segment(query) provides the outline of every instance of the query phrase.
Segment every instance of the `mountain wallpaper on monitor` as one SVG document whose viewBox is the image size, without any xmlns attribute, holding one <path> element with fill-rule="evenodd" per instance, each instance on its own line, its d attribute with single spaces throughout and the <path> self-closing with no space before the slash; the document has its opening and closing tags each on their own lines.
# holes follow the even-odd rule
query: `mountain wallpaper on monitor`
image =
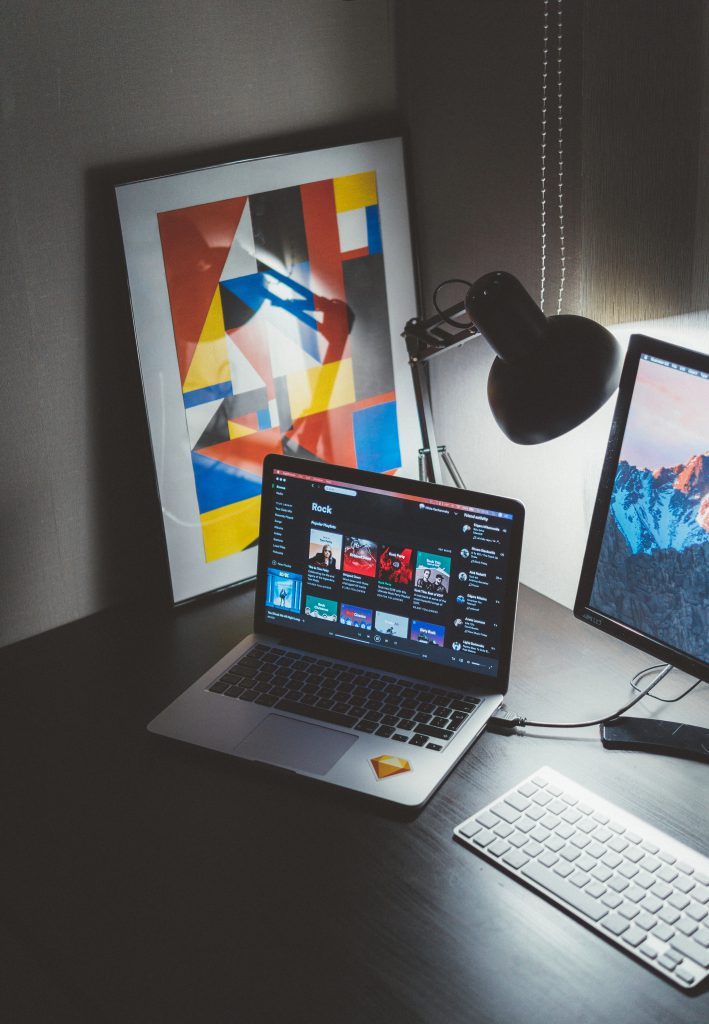
<svg viewBox="0 0 709 1024">
<path fill-rule="evenodd" d="M 640 359 L 620 455 L 591 600 L 593 607 L 616 620 L 702 660 L 709 661 L 709 417 L 709 379 L 658 359 Z"/>
<path fill-rule="evenodd" d="M 703 660 L 709 661 L 709 455 L 709 451 L 690 457 L 685 464 L 651 470 L 637 467 L 624 460 L 619 463 L 592 596 L 593 606 L 615 619 Z"/>
</svg>

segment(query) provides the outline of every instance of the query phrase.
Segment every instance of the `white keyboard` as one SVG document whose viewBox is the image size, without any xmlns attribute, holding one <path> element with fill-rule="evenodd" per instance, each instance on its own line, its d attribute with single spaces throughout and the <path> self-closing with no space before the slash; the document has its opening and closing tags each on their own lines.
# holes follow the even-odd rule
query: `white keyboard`
<svg viewBox="0 0 709 1024">
<path fill-rule="evenodd" d="M 693 988 L 709 976 L 709 857 L 701 854 L 545 766 L 455 828 L 455 838 L 575 916 L 628 953 L 683 988 Z"/>
</svg>

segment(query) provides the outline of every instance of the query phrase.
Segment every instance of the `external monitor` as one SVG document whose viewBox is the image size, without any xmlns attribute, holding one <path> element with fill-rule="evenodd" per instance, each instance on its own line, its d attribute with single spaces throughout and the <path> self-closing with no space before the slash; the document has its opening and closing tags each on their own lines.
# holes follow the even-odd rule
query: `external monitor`
<svg viewBox="0 0 709 1024">
<path fill-rule="evenodd" d="M 574 612 L 582 620 L 687 673 L 709 682 L 709 356 L 635 334 L 631 339 L 620 382 L 618 398 L 589 534 Z"/>
</svg>

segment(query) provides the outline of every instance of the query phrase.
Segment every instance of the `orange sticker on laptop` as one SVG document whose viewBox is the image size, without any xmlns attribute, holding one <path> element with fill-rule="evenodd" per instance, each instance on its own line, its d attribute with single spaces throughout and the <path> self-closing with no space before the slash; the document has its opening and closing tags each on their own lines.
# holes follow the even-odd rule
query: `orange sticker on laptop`
<svg viewBox="0 0 709 1024">
<path fill-rule="evenodd" d="M 391 755 L 382 755 L 370 759 L 370 763 L 378 779 L 380 780 L 412 770 L 410 763 L 407 759 Z"/>
</svg>

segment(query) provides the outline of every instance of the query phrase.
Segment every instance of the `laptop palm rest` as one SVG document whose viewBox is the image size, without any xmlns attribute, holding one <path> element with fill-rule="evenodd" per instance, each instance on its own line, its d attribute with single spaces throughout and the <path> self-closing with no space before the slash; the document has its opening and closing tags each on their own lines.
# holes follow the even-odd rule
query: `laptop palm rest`
<svg viewBox="0 0 709 1024">
<path fill-rule="evenodd" d="M 270 714 L 236 747 L 234 753 L 241 757 L 316 775 L 325 775 L 357 740 L 356 736 L 325 727 L 298 721 L 275 714 Z"/>
</svg>

